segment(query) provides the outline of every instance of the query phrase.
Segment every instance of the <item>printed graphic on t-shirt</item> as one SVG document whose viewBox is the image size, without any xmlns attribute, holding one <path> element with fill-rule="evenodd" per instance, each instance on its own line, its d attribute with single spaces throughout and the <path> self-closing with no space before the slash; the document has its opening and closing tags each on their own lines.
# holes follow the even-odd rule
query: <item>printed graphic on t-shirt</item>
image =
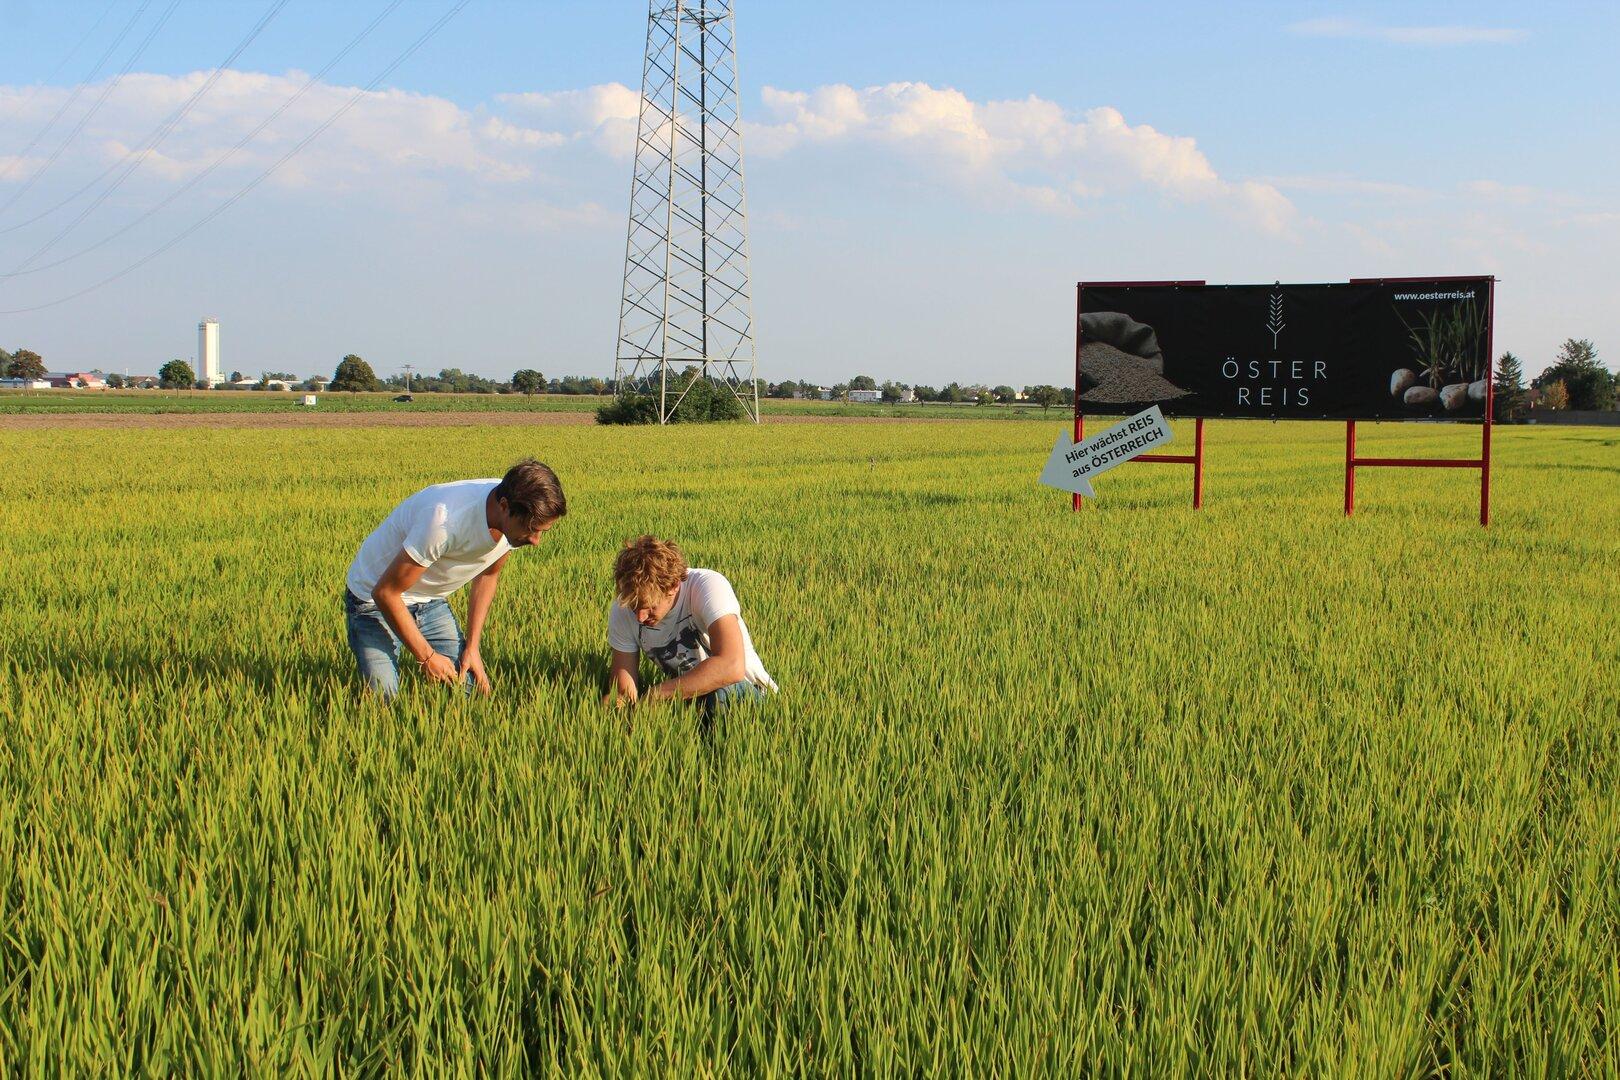
<svg viewBox="0 0 1620 1080">
<path fill-rule="evenodd" d="M 648 645 L 644 650 L 662 670 L 671 675 L 681 675 L 697 666 L 704 658 L 702 651 L 701 632 L 693 616 L 687 613 L 677 624 L 674 635 L 665 645 Z"/>
</svg>

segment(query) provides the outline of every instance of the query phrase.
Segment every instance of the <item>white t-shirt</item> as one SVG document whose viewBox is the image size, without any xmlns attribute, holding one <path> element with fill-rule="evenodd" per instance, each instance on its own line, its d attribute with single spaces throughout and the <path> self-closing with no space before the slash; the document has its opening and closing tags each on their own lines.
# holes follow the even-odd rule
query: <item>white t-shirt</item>
<svg viewBox="0 0 1620 1080">
<path fill-rule="evenodd" d="M 433 485 L 403 500 L 363 542 L 347 573 L 347 587 L 361 601 L 370 601 L 375 585 L 402 549 L 426 571 L 402 598 L 409 604 L 447 597 L 511 550 L 504 536 L 492 540 L 486 514 L 486 499 L 500 480 L 480 479 Z"/>
<path fill-rule="evenodd" d="M 614 651 L 630 653 L 644 652 L 668 675 L 673 677 L 685 673 L 710 656 L 710 627 L 725 615 L 737 615 L 743 639 L 747 680 L 764 689 L 777 689 L 756 653 L 748 630 L 740 615 L 740 606 L 730 582 L 720 572 L 704 569 L 690 569 L 669 612 L 653 627 L 642 627 L 633 611 L 614 600 L 608 612 L 608 639 Z"/>
</svg>

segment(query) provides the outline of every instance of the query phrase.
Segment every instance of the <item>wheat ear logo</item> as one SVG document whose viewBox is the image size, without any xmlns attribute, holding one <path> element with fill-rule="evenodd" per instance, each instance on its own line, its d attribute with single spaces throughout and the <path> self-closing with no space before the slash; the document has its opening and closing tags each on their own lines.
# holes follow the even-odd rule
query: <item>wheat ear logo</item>
<svg viewBox="0 0 1620 1080">
<path fill-rule="evenodd" d="M 1283 297 L 1279 288 L 1270 297 L 1268 309 L 1269 318 L 1266 327 L 1273 335 L 1273 347 L 1275 352 L 1278 346 L 1278 336 L 1286 324 L 1283 319 Z"/>
</svg>

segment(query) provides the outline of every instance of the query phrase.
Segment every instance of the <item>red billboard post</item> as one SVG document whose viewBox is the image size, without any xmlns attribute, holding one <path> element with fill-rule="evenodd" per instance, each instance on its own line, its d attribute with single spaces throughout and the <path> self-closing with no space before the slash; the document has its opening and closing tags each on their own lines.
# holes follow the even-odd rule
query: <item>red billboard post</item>
<svg viewBox="0 0 1620 1080">
<path fill-rule="evenodd" d="M 1203 286 L 1205 281 L 1102 282 L 1081 282 L 1077 284 L 1074 395 L 1074 412 L 1072 441 L 1077 443 L 1082 440 L 1084 432 L 1084 415 L 1081 402 L 1081 384 L 1083 333 L 1081 318 L 1083 311 L 1083 293 L 1088 284 L 1097 287 L 1136 287 L 1140 286 L 1171 287 L 1186 285 Z M 1203 447 L 1204 417 L 1196 417 L 1195 422 L 1195 446 L 1193 454 L 1141 454 L 1130 460 L 1151 463 L 1188 464 L 1193 465 L 1193 505 L 1195 509 L 1202 509 L 1203 477 Z M 1076 492 L 1072 497 L 1072 509 L 1077 511 L 1082 507 L 1083 497 Z"/>
<path fill-rule="evenodd" d="M 1489 281 L 1487 311 L 1491 312 L 1486 332 L 1486 356 L 1491 359 L 1486 372 L 1485 403 L 1482 425 L 1482 455 L 1476 459 L 1410 458 L 1359 457 L 1356 450 L 1356 420 L 1346 420 L 1346 440 L 1344 510 L 1347 517 L 1354 512 L 1355 472 L 1356 467 L 1477 468 L 1481 473 L 1480 502 L 1480 523 L 1482 527 L 1489 526 L 1489 505 L 1492 425 L 1494 410 L 1495 361 L 1494 356 L 1494 276 Z M 1373 284 L 1377 285 L 1428 282 L 1472 281 L 1477 279 L 1459 277 L 1455 278 L 1383 278 L 1351 279 L 1350 284 Z"/>
</svg>

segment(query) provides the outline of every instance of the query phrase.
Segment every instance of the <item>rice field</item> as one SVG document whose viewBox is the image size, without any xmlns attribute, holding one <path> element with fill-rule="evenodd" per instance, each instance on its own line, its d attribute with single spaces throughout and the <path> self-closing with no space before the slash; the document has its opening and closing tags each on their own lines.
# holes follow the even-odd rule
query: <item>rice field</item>
<svg viewBox="0 0 1620 1080">
<path fill-rule="evenodd" d="M 1342 427 L 1212 422 L 1205 510 L 1191 510 L 1187 469 L 1128 465 L 1105 475 L 1083 513 L 1035 481 L 1060 421 L 895 423 L 680 430 L 490 427 L 0 429 L 0 1071 L 10 1074 L 406 1074 L 1615 1075 L 1620 1051 L 1620 433 L 1595 429 L 1499 428 L 1491 529 L 1476 524 L 1477 478 L 1460 470 L 1362 472 L 1355 519 L 1340 513 Z M 431 482 L 489 474 L 532 452 L 562 475 L 572 511 L 539 547 L 513 556 L 484 643 L 496 696 L 466 701 L 411 680 L 393 707 L 357 695 L 342 632 L 341 578 L 359 540 L 400 498 Z M 727 572 L 780 696 L 702 728 L 687 711 L 603 709 L 610 560 L 623 538 L 647 530 L 679 540 L 694 563 Z M 1362 453 L 1461 455 L 1478 445 L 1473 429 L 1364 424 Z"/>
</svg>

